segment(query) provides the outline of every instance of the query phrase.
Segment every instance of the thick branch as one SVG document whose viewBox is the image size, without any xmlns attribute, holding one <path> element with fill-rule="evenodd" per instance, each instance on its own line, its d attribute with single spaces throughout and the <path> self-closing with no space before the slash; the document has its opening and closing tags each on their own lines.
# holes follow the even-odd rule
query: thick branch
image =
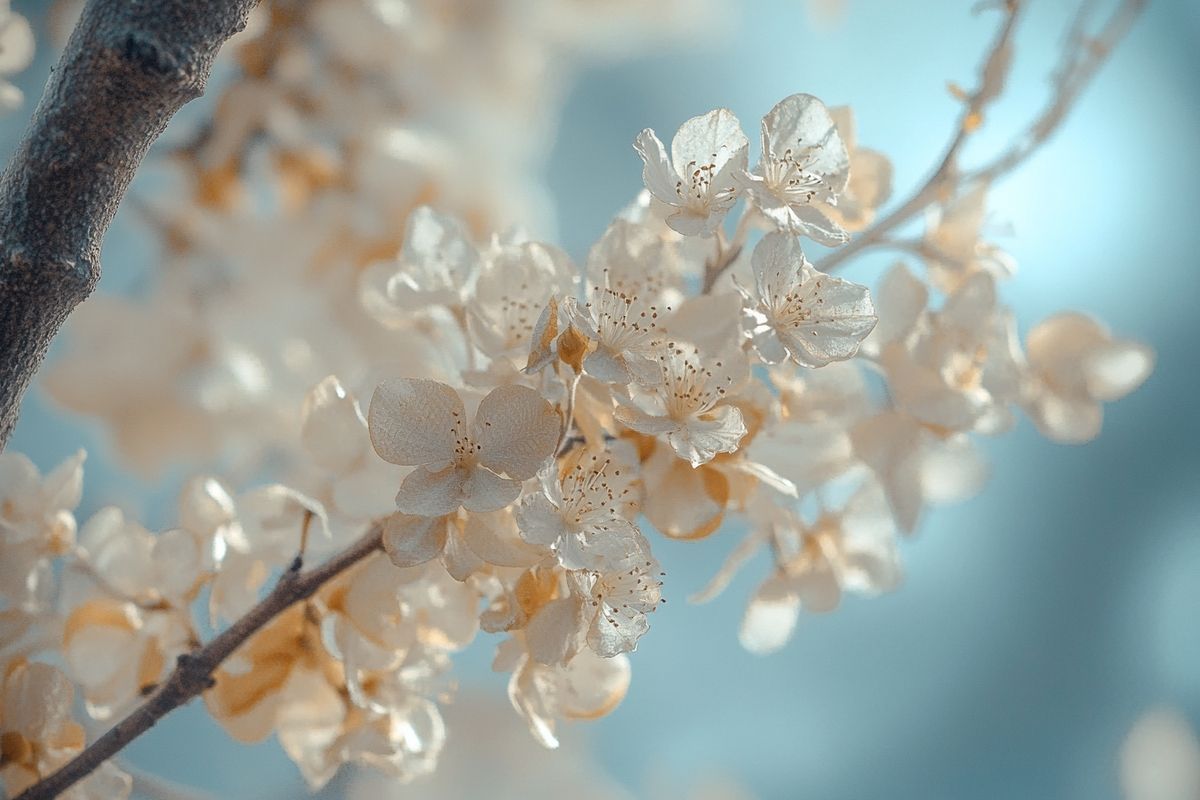
<svg viewBox="0 0 1200 800">
<path fill-rule="evenodd" d="M 216 53 L 224 41 L 241 29 L 256 0 L 155 0 L 149 3 L 126 0 L 89 0 L 45 91 L 24 138 L 0 178 L 0 451 L 15 427 L 20 402 L 51 341 L 72 310 L 91 293 L 100 276 L 100 245 L 130 180 L 151 145 L 180 106 L 202 94 Z"/>
<path fill-rule="evenodd" d="M 381 528 L 376 524 L 359 540 L 317 568 L 305 573 L 287 571 L 269 595 L 245 615 L 206 645 L 192 653 L 180 656 L 176 668 L 158 690 L 143 704 L 129 714 L 59 770 L 17 796 L 16 800 L 49 800 L 58 796 L 116 754 L 173 710 L 185 704 L 211 686 L 213 673 L 236 649 L 286 609 L 313 596 L 324 584 L 381 548 Z"/>
</svg>

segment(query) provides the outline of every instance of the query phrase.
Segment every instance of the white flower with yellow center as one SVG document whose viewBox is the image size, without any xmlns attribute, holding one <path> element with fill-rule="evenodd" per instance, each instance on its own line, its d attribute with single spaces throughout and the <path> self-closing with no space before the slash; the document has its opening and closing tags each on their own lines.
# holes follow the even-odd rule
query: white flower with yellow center
<svg viewBox="0 0 1200 800">
<path fill-rule="evenodd" d="M 493 390 L 481 402 L 472 423 L 468 425 L 463 400 L 453 388 L 439 382 L 422 379 L 392 379 L 378 385 L 367 413 L 371 440 L 380 457 L 393 464 L 418 467 L 403 481 L 395 501 L 402 513 L 420 516 L 441 516 L 462 507 L 475 512 L 495 511 L 508 505 L 518 498 L 522 481 L 533 476 L 554 451 L 560 432 L 560 416 L 535 390 L 519 385 L 506 385 Z"/>
<path fill-rule="evenodd" d="M 653 387 L 638 394 L 637 403 L 623 403 L 615 413 L 616 419 L 636 432 L 655 436 L 664 435 L 678 456 L 687 460 L 695 467 L 711 460 L 717 453 L 734 452 L 747 430 L 738 407 L 722 402 L 746 379 L 746 365 L 740 353 L 713 359 L 703 359 L 697 347 L 668 341 L 658 352 L 659 382 Z"/>
<path fill-rule="evenodd" d="M 517 513 L 517 523 L 523 538 L 529 543 L 553 547 L 562 565 L 568 569 L 588 569 L 601 570 L 623 560 L 628 553 L 641 547 L 645 541 L 637 527 L 621 514 L 631 492 L 629 477 L 607 454 L 590 454 L 583 457 L 560 477 L 556 472 L 543 477 L 543 490 L 523 498 Z"/>
<path fill-rule="evenodd" d="M 830 113 L 819 99 L 807 94 L 794 94 L 781 101 L 762 119 L 762 153 L 760 162 L 751 173 L 739 172 L 736 177 L 745 184 L 754 206 L 780 230 L 809 237 L 831 247 L 848 241 L 846 231 L 815 204 L 835 204 L 838 195 L 846 188 L 849 175 L 849 156 Z"/>
<path fill-rule="evenodd" d="M 758 298 L 747 298 L 753 303 L 748 313 L 751 325 L 750 332 L 756 349 L 763 361 L 774 364 L 787 359 L 806 367 L 817 367 L 851 358 L 856 354 L 862 341 L 873 329 L 877 321 L 875 310 L 866 287 L 819 272 L 807 261 L 797 238 L 788 234 L 772 233 L 763 238 L 752 254 L 752 265 Z"/>
<path fill-rule="evenodd" d="M 685 121 L 673 138 L 669 160 L 663 144 L 651 129 L 645 129 L 635 138 L 634 147 L 644 162 L 643 179 L 648 190 L 659 201 L 675 209 L 666 221 L 672 229 L 686 236 L 712 236 L 738 197 L 739 188 L 734 178 L 735 174 L 744 171 L 747 165 L 748 141 L 735 115 L 727 109 L 718 109 Z"/>
</svg>

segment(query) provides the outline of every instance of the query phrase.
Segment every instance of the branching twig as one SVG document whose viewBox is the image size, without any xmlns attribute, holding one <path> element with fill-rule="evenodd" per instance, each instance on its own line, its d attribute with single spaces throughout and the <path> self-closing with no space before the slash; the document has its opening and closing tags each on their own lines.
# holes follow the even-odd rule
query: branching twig
<svg viewBox="0 0 1200 800">
<path fill-rule="evenodd" d="M 966 103 L 950 141 L 938 165 L 924 184 L 899 207 L 877 222 L 847 244 L 820 261 L 816 266 L 822 272 L 829 272 L 856 254 L 875 244 L 895 228 L 909 220 L 940 197 L 947 182 L 956 179 L 958 155 L 970 135 L 980 126 L 984 109 L 995 98 L 1007 72 L 1013 34 L 1022 9 L 1021 0 L 1008 0 L 1003 7 L 1005 17 L 981 68 L 980 84 L 973 93 L 966 98 Z"/>
<path fill-rule="evenodd" d="M 827 273 L 864 250 L 882 244 L 891 232 L 940 199 L 955 185 L 969 185 L 984 181 L 992 181 L 1010 172 L 1022 163 L 1055 132 L 1089 81 L 1115 45 L 1122 38 L 1146 4 L 1146 0 L 1123 0 L 1094 37 L 1086 34 L 1086 18 L 1092 4 L 1084 3 L 1069 29 L 1062 59 L 1053 77 L 1053 91 L 1045 109 L 1010 147 L 983 166 L 961 173 L 956 162 L 966 138 L 979 126 L 983 106 L 991 99 L 985 93 L 981 104 L 979 89 L 967 99 L 967 105 L 940 164 L 925 182 L 900 206 L 867 229 L 845 246 L 820 261 L 816 268 Z M 1006 18 L 984 64 L 980 90 L 986 85 L 989 67 L 1003 66 L 996 56 L 1007 48 L 1021 3 L 1011 0 L 1005 6 Z"/>
<path fill-rule="evenodd" d="M 179 657 L 174 671 L 153 695 L 59 770 L 30 787 L 14 800 L 51 800 L 82 779 L 154 725 L 165 715 L 188 702 L 212 685 L 212 674 L 240 645 L 286 609 L 313 596 L 323 585 L 350 567 L 381 548 L 381 527 L 374 525 L 363 537 L 319 567 L 288 580 L 280 580 L 275 589 L 246 614 L 202 648 Z"/>
<path fill-rule="evenodd" d="M 126 0 L 89 0 L 39 103 L 28 131 L 0 178 L 0 451 L 5 445 L 15 425 L 20 402 L 51 341 L 72 310 L 91 293 L 100 276 L 100 244 L 131 179 L 150 146 L 181 106 L 202 93 L 219 46 L 244 26 L 246 16 L 258 0 L 159 0 L 137 3 Z"/>
</svg>

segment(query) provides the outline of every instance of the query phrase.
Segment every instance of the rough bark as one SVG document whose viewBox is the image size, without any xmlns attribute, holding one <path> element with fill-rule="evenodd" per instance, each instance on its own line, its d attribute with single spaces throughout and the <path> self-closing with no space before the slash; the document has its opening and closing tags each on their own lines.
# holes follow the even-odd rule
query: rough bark
<svg viewBox="0 0 1200 800">
<path fill-rule="evenodd" d="M 242 28 L 255 0 L 89 0 L 49 81 L 24 138 L 0 178 L 0 452 L 16 424 L 21 400 L 49 345 L 71 311 L 91 293 L 100 277 L 100 245 L 125 191 L 150 146 L 180 106 L 202 94 L 215 56 L 223 42 Z"/>
</svg>

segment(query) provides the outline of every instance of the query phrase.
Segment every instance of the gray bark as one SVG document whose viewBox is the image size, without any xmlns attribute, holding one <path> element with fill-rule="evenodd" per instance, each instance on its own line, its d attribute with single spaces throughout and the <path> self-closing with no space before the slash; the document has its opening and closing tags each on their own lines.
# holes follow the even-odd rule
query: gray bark
<svg viewBox="0 0 1200 800">
<path fill-rule="evenodd" d="M 49 81 L 24 138 L 0 178 L 0 452 L 16 424 L 21 400 L 49 345 L 73 309 L 91 293 L 99 279 L 101 242 L 131 179 L 153 141 L 180 106 L 202 94 L 219 46 L 242 27 L 256 0 L 89 0 Z"/>
</svg>

